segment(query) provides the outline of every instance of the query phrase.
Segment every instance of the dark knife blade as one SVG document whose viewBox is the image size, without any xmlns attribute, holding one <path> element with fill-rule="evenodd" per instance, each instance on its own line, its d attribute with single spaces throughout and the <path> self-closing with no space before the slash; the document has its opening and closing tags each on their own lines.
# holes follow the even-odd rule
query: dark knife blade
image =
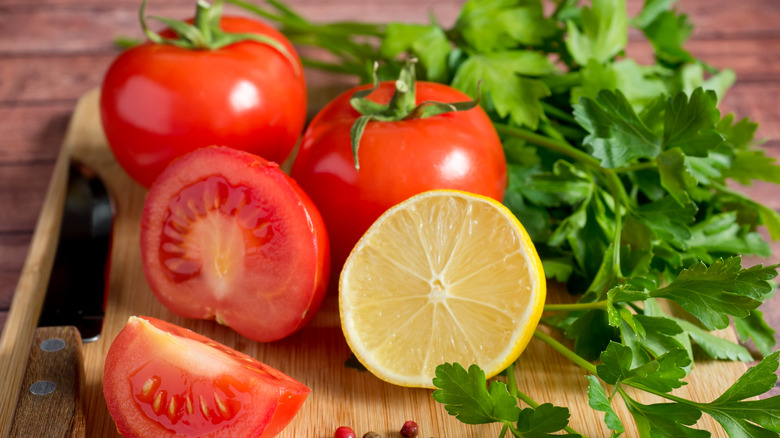
<svg viewBox="0 0 780 438">
<path fill-rule="evenodd" d="M 103 321 L 113 220 L 113 206 L 107 190 L 95 173 L 82 165 L 75 163 L 70 168 L 68 184 L 57 250 L 38 326 L 43 327 L 73 325 L 77 327 L 84 342 L 91 342 L 99 337 Z"/>
<path fill-rule="evenodd" d="M 82 343 L 96 340 L 100 334 L 105 307 L 114 210 L 108 191 L 94 172 L 74 162 L 70 168 L 60 232 L 54 261 L 44 302 L 28 359 L 9 437 L 83 437 L 85 432 L 85 420 L 81 396 L 84 377 L 84 364 Z"/>
</svg>

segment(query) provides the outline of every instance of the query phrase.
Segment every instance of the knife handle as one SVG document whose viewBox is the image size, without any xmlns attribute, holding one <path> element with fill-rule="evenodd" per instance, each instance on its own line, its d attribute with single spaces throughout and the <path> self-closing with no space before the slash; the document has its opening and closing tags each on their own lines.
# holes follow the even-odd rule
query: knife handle
<svg viewBox="0 0 780 438">
<path fill-rule="evenodd" d="M 71 325 L 58 327 L 41 327 L 36 329 L 9 435 L 13 438 L 32 437 L 72 438 L 85 436 L 85 418 L 81 395 L 84 378 L 84 363 L 81 338 L 77 329 Z"/>
</svg>

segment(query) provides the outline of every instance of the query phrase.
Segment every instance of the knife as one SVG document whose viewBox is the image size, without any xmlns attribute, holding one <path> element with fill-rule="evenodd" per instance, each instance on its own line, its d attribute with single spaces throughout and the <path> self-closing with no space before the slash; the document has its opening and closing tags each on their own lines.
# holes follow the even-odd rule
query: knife
<svg viewBox="0 0 780 438">
<path fill-rule="evenodd" d="M 81 396 L 84 377 L 84 363 L 82 343 L 97 340 L 101 332 L 108 281 L 108 273 L 114 212 L 114 207 L 108 192 L 97 174 L 82 164 L 73 162 L 70 167 L 63 213 L 56 253 L 43 305 L 29 354 L 21 388 L 11 427 L 10 437 L 83 437 L 85 433 L 85 418 Z"/>
</svg>

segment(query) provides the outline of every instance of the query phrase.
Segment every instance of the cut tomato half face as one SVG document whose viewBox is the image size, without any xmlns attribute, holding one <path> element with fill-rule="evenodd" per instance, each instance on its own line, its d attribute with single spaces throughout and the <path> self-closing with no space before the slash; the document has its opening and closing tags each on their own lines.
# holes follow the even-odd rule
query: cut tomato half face
<svg viewBox="0 0 780 438">
<path fill-rule="evenodd" d="M 329 267 L 329 244 L 324 224 L 318 210 L 302 189 L 275 164 L 253 154 L 224 147 L 210 147 L 192 152 L 173 162 L 156 181 L 147 195 L 141 225 L 141 249 L 145 278 L 160 302 L 175 313 L 188 318 L 213 319 L 232 328 L 248 338 L 262 342 L 274 341 L 290 335 L 311 319 L 321 304 L 328 283 Z"/>
<path fill-rule="evenodd" d="M 279 433 L 292 419 L 302 406 L 310 391 L 308 387 L 277 370 L 247 355 L 179 326 L 150 317 L 131 317 L 112 343 L 105 361 L 103 387 L 106 403 L 120 433 L 126 437 L 215 437 L 220 436 L 253 437 L 272 437 Z"/>
</svg>

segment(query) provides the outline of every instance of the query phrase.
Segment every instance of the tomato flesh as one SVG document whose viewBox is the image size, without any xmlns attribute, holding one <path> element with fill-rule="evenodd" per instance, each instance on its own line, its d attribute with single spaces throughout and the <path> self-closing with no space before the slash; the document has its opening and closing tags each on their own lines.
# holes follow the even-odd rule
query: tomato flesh
<svg viewBox="0 0 780 438">
<path fill-rule="evenodd" d="M 182 189 L 179 195 L 171 201 L 164 222 L 159 252 L 160 262 L 166 269 L 166 273 L 172 281 L 183 282 L 202 275 L 215 291 L 229 283 L 228 279 L 240 274 L 244 265 L 252 265 L 255 260 L 249 260 L 245 263 L 238 262 L 242 257 L 257 258 L 265 245 L 273 240 L 274 232 L 271 222 L 272 211 L 258 199 L 253 197 L 251 188 L 244 186 L 233 186 L 224 176 L 215 175 L 196 182 Z M 221 231 L 216 236 L 216 229 Z"/>
<path fill-rule="evenodd" d="M 290 422 L 302 405 L 310 392 L 306 386 L 249 356 L 171 323 L 149 317 L 131 317 L 125 327 L 113 341 L 106 358 L 104 370 L 104 394 L 110 413 L 120 432 L 127 437 L 171 436 L 221 436 L 268 437 L 276 435 Z"/>
<path fill-rule="evenodd" d="M 256 341 L 265 342 L 281 339 L 303 327 L 318 310 L 327 287 L 329 272 L 329 244 L 324 225 L 317 209 L 302 190 L 274 164 L 252 154 L 223 147 L 211 147 L 190 153 L 173 163 L 160 177 L 148 194 L 142 219 L 141 246 L 144 271 L 148 283 L 160 302 L 175 313 L 190 318 L 213 319 Z"/>
<path fill-rule="evenodd" d="M 227 375 L 219 376 L 214 379 L 198 378 L 183 380 L 175 378 L 184 374 L 183 370 L 159 358 L 155 358 L 141 367 L 130 377 L 133 399 L 147 417 L 156 421 L 167 429 L 175 430 L 179 433 L 194 435 L 213 432 L 233 424 L 239 416 L 243 407 L 252 405 L 249 385 L 239 382 Z"/>
</svg>

